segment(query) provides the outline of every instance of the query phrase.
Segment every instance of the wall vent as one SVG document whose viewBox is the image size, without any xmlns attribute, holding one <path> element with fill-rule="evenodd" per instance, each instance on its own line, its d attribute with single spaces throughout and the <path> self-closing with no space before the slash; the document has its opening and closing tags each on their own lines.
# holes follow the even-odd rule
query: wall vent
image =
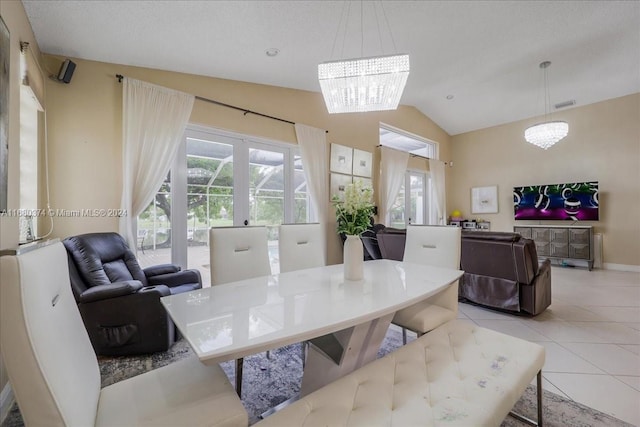
<svg viewBox="0 0 640 427">
<path fill-rule="evenodd" d="M 575 105 L 577 101 L 573 100 L 568 100 L 554 105 L 555 109 L 559 109 L 564 108 Z"/>
</svg>

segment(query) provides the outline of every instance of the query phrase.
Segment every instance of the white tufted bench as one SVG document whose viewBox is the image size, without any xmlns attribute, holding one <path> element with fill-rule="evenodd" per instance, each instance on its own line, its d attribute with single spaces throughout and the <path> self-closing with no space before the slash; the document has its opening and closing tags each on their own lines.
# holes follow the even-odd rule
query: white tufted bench
<svg viewBox="0 0 640 427">
<path fill-rule="evenodd" d="M 321 426 L 499 426 L 536 374 L 538 383 L 538 425 L 542 425 L 541 411 L 541 369 L 544 363 L 545 355 L 543 346 L 479 327 L 463 320 L 452 320 L 392 353 L 365 366 L 314 392 L 256 424 L 260 427 Z"/>
</svg>

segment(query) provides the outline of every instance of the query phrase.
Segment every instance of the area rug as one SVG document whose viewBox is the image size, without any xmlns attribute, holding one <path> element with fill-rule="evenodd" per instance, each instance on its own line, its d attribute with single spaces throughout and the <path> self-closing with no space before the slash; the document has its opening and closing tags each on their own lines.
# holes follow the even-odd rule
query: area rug
<svg viewBox="0 0 640 427">
<path fill-rule="evenodd" d="M 243 403 L 249 414 L 250 424 L 256 423 L 263 412 L 294 396 L 299 392 L 302 373 L 302 349 L 300 343 L 271 351 L 269 359 L 264 352 L 244 359 Z M 591 426 L 632 427 L 631 425 L 608 415 L 544 390 L 544 424 L 550 427 L 587 427 Z M 193 354 L 186 341 L 180 340 L 168 351 L 147 356 L 133 357 L 100 357 L 99 362 L 103 387 L 181 359 Z M 535 420 L 537 415 L 536 392 L 534 386 L 529 386 L 514 408 L 516 412 Z M 394 329 L 390 329 L 377 356 L 382 357 L 402 345 L 401 333 Z M 2 423 L 2 427 L 16 427 L 24 425 L 18 408 L 15 404 L 6 420 Z M 234 361 L 220 364 L 231 381 L 234 385 Z M 511 417 L 507 417 L 500 427 L 518 427 L 527 425 Z"/>
</svg>

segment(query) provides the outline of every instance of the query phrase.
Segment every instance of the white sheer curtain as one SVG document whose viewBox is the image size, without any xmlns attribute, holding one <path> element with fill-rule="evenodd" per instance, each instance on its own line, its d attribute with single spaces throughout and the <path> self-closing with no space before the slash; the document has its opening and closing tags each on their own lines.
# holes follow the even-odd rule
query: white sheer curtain
<svg viewBox="0 0 640 427">
<path fill-rule="evenodd" d="M 192 110 L 194 99 L 192 95 L 126 77 L 123 80 L 123 176 L 122 207 L 128 213 L 120 219 L 120 232 L 134 251 L 136 247 L 135 220 L 151 201 L 167 174 L 179 147 L 179 140 L 184 131 Z"/>
<path fill-rule="evenodd" d="M 308 190 L 312 201 L 316 208 L 319 222 L 326 223 L 327 211 L 325 208 L 329 200 L 327 153 L 326 132 L 324 130 L 301 124 L 295 124 L 296 134 L 301 153 L 304 172 Z"/>
<path fill-rule="evenodd" d="M 380 195 L 381 217 L 385 225 L 390 226 L 390 211 L 395 201 L 397 195 L 404 180 L 410 153 L 382 146 L 381 151 L 380 180 Z"/>
<path fill-rule="evenodd" d="M 429 159 L 428 163 L 435 197 L 435 204 L 437 216 L 437 225 L 446 225 L 446 212 L 445 177 L 445 166 L 443 161 L 433 159 Z"/>
<path fill-rule="evenodd" d="M 328 155 L 327 151 L 326 134 L 325 130 L 301 124 L 295 124 L 295 129 L 298 142 L 300 149 L 304 172 L 308 190 L 313 204 L 316 208 L 318 220 L 326 235 L 327 213 L 327 204 L 329 200 L 328 171 L 327 159 Z M 326 244 L 325 246 L 325 258 L 326 256 Z"/>
</svg>

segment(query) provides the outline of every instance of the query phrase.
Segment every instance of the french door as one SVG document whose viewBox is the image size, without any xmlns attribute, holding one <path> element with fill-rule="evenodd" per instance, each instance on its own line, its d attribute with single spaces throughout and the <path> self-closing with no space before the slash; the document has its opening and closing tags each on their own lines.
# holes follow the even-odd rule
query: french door
<svg viewBox="0 0 640 427">
<path fill-rule="evenodd" d="M 283 223 L 308 222 L 310 213 L 310 205 L 300 158 L 295 146 L 195 126 L 187 128 L 176 159 L 164 185 L 165 191 L 160 191 L 148 209 L 162 209 L 160 220 L 170 216 L 170 243 L 162 245 L 165 250 L 170 245 L 170 261 L 179 265 L 200 270 L 204 283 L 210 283 L 209 262 L 208 231 L 210 227 L 260 225 L 267 226 L 269 238 L 269 253 L 273 271 L 278 272 L 278 226 Z M 147 240 L 145 255 L 153 253 L 150 247 L 151 240 Z M 150 224 L 140 216 L 138 230 L 142 224 Z"/>
<path fill-rule="evenodd" d="M 411 170 L 407 170 L 404 177 L 404 181 L 399 191 L 394 204 L 391 210 L 391 226 L 397 228 L 404 228 L 410 224 L 423 225 L 436 223 L 435 218 L 435 214 L 431 206 L 431 183 L 429 175 L 423 171 Z"/>
</svg>

